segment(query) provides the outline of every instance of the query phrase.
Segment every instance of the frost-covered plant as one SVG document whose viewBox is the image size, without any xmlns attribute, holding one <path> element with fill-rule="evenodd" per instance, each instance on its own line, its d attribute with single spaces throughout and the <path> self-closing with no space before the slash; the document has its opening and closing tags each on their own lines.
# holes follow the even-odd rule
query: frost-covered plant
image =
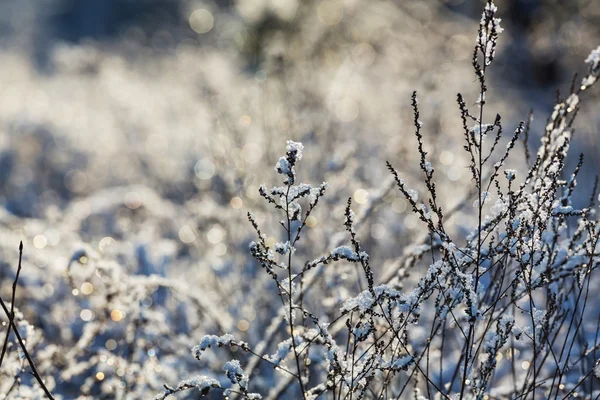
<svg viewBox="0 0 600 400">
<path fill-rule="evenodd" d="M 570 178 L 565 173 L 565 159 L 581 94 L 599 78 L 599 49 L 588 56 L 589 72 L 554 109 L 535 160 L 525 145 L 528 170 L 506 168 L 514 148 L 529 137 L 531 118 L 517 127 L 508 140 L 503 137 L 501 118 L 486 118 L 487 70 L 494 60 L 500 27 L 494 4 L 489 1 L 482 16 L 473 62 L 480 89 L 474 113 L 459 95 L 467 160 L 474 187 L 455 207 L 446 209 L 447 199 L 467 192 L 462 185 L 441 181 L 433 148 L 428 156 L 422 128 L 440 116 L 420 120 L 416 92 L 412 99 L 418 151 L 405 153 L 405 137 L 390 143 L 403 114 L 388 119 L 396 91 L 368 95 L 363 83 L 379 75 L 393 76 L 385 66 L 397 56 L 415 61 L 410 70 L 400 69 L 405 86 L 432 68 L 441 83 L 448 69 L 397 47 L 396 36 L 434 35 L 441 45 L 459 32 L 441 24 L 434 32 L 427 24 L 408 24 L 407 35 L 394 34 L 400 16 L 390 2 L 344 3 L 344 20 L 334 29 L 347 32 L 360 44 L 340 47 L 329 29 L 314 30 L 314 24 L 297 23 L 313 45 L 298 46 L 296 28 L 282 65 L 263 65 L 256 75 L 237 74 L 224 55 L 212 51 L 197 58 L 191 49 L 181 46 L 176 64 L 154 56 L 150 75 L 134 74 L 118 55 L 85 46 L 71 52 L 83 62 L 69 63 L 66 48 L 58 73 L 70 64 L 69 81 L 105 89 L 125 112 L 114 113 L 114 104 L 99 96 L 90 120 L 77 118 L 84 100 L 61 105 L 69 114 L 48 107 L 41 118 L 27 100 L 34 122 L 10 126 L 20 137 L 0 154 L 3 187 L 11 194 L 5 207 L 24 221 L 1 213 L 4 232 L 43 232 L 41 251 L 27 251 L 19 291 L 6 263 L 0 270 L 4 300 L 5 356 L 0 365 L 0 393 L 10 398 L 41 398 L 53 396 L 106 399 L 223 396 L 250 398 L 504 398 L 597 396 L 599 321 L 588 298 L 597 288 L 596 189 L 588 206 L 580 208 L 574 196 L 580 164 Z M 394 182 L 426 232 L 399 256 L 409 238 L 401 224 L 389 221 L 386 240 L 362 237 L 371 217 L 385 209 Z M 256 196 L 244 195 L 255 184 L 253 174 L 274 156 L 268 145 L 280 129 L 313 132 L 301 138 L 311 152 L 302 160 L 303 145 L 289 141 L 286 154 L 275 164 L 283 186 L 260 187 Z M 390 180 L 354 214 L 349 201 L 344 210 L 341 188 L 380 185 L 370 154 L 382 146 L 402 160 L 402 178 L 390 162 Z M 248 250 L 246 233 L 240 228 L 242 199 L 257 214 L 248 216 L 258 235 L 249 247 L 255 263 L 240 256 Z M 77 133 L 92 125 L 107 131 L 108 153 Z M 198 83 L 177 94 L 177 102 L 147 93 L 173 87 L 179 78 Z M 47 78 L 34 80 L 22 90 L 43 105 Z M 261 198 L 279 214 L 281 230 L 276 233 L 262 214 Z M 337 202 L 347 233 L 338 236 L 334 217 L 318 212 Z M 377 130 L 382 134 L 364 147 L 344 136 Z M 298 183 L 298 172 L 332 183 L 331 188 Z M 45 115 L 61 114 L 53 121 L 64 136 L 44 129 Z M 335 117 L 324 129 L 319 113 L 328 106 Z M 273 77 L 295 84 L 275 95 Z M 232 323 L 247 316 L 249 310 L 255 312 L 251 326 Z M 130 109 L 135 95 L 145 100 L 143 111 Z M 164 101 L 175 106 L 162 118 L 156 112 Z M 316 59 L 290 67 L 286 63 L 310 54 Z M 177 135 L 167 142 L 158 133 L 166 126 Z M 7 58 L 11 78 L 24 68 Z M 355 79 L 353 69 L 372 71 L 369 79 Z M 337 6 L 332 2 L 315 2 L 312 9 Z M 199 108 L 198 86 L 209 100 Z M 14 107 L 2 113 L 16 119 L 20 111 Z M 205 118 L 193 121 L 173 117 L 182 114 Z M 163 61 L 171 73 L 157 78 Z M 176 155 L 178 163 L 164 162 L 164 154 Z M 140 180 L 153 189 L 128 186 Z M 223 229 L 234 239 L 223 245 Z M 316 76 L 321 85 L 305 79 L 307 73 Z M 413 179 L 414 170 L 424 175 L 420 183 Z M 77 170 L 64 160 L 78 159 Z M 306 12 L 299 21 L 308 21 L 314 13 Z M 80 240 L 91 244 L 67 249 Z M 284 103 L 298 115 L 287 116 Z M 352 51 L 351 61 L 338 56 Z M 282 35 L 272 35 L 275 48 Z M 121 127 L 134 136 L 121 137 Z M 310 156 L 320 159 L 310 169 Z M 451 168 L 462 170 L 459 159 Z M 167 272 L 183 279 L 166 278 Z"/>
<path fill-rule="evenodd" d="M 15 309 L 17 286 L 22 266 L 22 261 L 23 243 L 19 243 L 19 259 L 16 276 L 13 282 L 11 299 L 10 304 L 10 310 L 7 306 L 5 301 L 0 296 L 0 303 L 5 315 L 8 319 L 8 323 L 5 323 L 6 329 L 2 346 L 0 353 L 0 371 L 1 369 L 9 348 L 11 333 L 13 334 L 21 363 L 24 366 L 24 360 L 26 360 L 37 385 L 49 399 L 54 399 L 39 373 L 33 360 L 28 350 L 27 345 L 35 342 L 32 326 L 27 323 L 19 313 Z M 15 371 L 15 378 L 7 393 L 3 394 L 6 398 L 10 393 L 20 382 L 20 378 L 18 370 L 24 368 L 22 367 Z"/>
<path fill-rule="evenodd" d="M 559 98 L 549 119 L 535 160 L 530 160 L 528 145 L 531 118 L 520 123 L 501 150 L 503 125 L 499 114 L 486 124 L 487 71 L 493 62 L 501 29 L 495 3 L 488 1 L 483 12 L 472 62 L 480 87 L 475 113 L 470 110 L 462 94 L 457 95 L 463 125 L 464 143 L 472 176 L 476 224 L 463 238 L 450 232 L 446 215 L 439 203 L 432 162 L 426 157 L 416 91 L 412 97 L 417 146 L 427 199 L 409 187 L 391 163 L 387 163 L 398 188 L 428 231 L 428 238 L 400 261 L 397 269 L 378 284 L 369 257 L 358 238 L 355 215 L 348 200 L 344 224 L 350 236 L 349 245 L 337 245 L 329 253 L 299 265 L 295 253 L 306 222 L 328 185 L 297 184 L 296 168 L 304 146 L 289 140 L 286 155 L 280 158 L 275 168 L 284 178 L 284 186 L 260 189 L 260 195 L 282 215 L 283 240 L 270 246 L 251 212 L 247 215 L 259 238 L 250 244 L 250 252 L 272 280 L 281 303 L 278 320 L 264 332 L 270 340 L 278 329 L 282 338 L 269 355 L 268 342 L 258 347 L 226 337 L 206 336 L 193 352 L 204 351 L 209 343 L 237 347 L 279 370 L 283 376 L 268 394 L 269 398 L 290 397 L 310 399 L 325 395 L 331 398 L 403 398 L 412 390 L 415 398 L 564 398 L 578 394 L 598 395 L 594 378 L 597 372 L 598 324 L 587 324 L 589 292 L 598 284 L 592 278 L 600 262 L 600 226 L 596 219 L 596 184 L 586 207 L 574 207 L 573 196 L 583 157 L 569 178 L 564 177 L 565 162 L 582 93 L 598 79 L 600 61 L 597 49 L 588 57 L 589 71 L 579 85 L 573 85 L 567 98 Z M 332 261 L 354 263 L 364 283 L 361 291 L 333 307 L 311 303 L 313 284 Z M 521 174 L 505 165 L 520 140 L 526 148 L 528 170 Z M 232 360 L 226 370 L 231 382 L 247 390 L 248 379 L 238 360 Z M 429 259 L 429 266 L 412 290 L 405 290 L 410 272 Z M 457 206 L 461 210 L 469 201 L 468 196 Z"/>
</svg>

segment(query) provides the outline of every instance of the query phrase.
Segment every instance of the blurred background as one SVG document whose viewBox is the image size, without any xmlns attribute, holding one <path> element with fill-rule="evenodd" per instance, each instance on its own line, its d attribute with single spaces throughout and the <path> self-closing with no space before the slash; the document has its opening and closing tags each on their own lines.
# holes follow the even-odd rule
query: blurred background
<svg viewBox="0 0 600 400">
<path fill-rule="evenodd" d="M 206 195 L 230 197 L 244 192 L 264 165 L 271 165 L 277 153 L 272 146 L 289 138 L 300 139 L 334 157 L 360 159 L 359 172 L 373 187 L 383 167 L 381 159 L 395 159 L 413 146 L 404 139 L 411 135 L 409 93 L 416 89 L 425 105 L 421 113 L 433 122 L 427 126 L 433 147 L 442 135 L 453 144 L 460 141 L 454 97 L 458 91 L 473 96 L 477 90 L 469 61 L 482 2 L 465 0 L 389 1 L 329 0 L 310 1 L 284 0 L 195 1 L 161 0 L 5 0 L 0 3 L 0 49 L 2 57 L 0 84 L 1 159 L 0 185 L 6 211 L 18 216 L 40 216 L 56 208 L 62 211 L 71 200 L 103 188 L 135 183 L 147 185 L 178 205 L 210 188 Z M 596 1 L 506 0 L 498 2 L 504 27 L 498 61 L 491 71 L 490 117 L 500 111 L 511 130 L 533 108 L 537 127 L 541 127 L 558 90 L 567 91 L 574 73 L 584 71 L 583 60 L 600 39 L 600 4 Z M 577 134 L 592 159 L 598 151 L 598 116 L 583 112 Z M 450 180 L 461 180 L 462 172 L 450 171 Z M 319 167 L 316 178 L 327 172 Z"/>
<path fill-rule="evenodd" d="M 51 361 L 41 365 L 59 392 L 68 396 L 112 394 L 143 396 L 188 375 L 178 360 L 187 356 L 190 368 L 199 368 L 187 350 L 205 333 L 229 330 L 248 340 L 259 337 L 275 306 L 263 292 L 262 276 L 246 253 L 253 235 L 245 213 L 253 209 L 271 244 L 278 240 L 277 219 L 258 196 L 259 184 L 278 185 L 273 168 L 288 138 L 305 143 L 305 156 L 298 169 L 300 182 L 330 182 L 330 193 L 310 224 L 309 246 L 297 254 L 311 259 L 323 253 L 337 232 L 343 232 L 343 208 L 348 197 L 369 210 L 358 231 L 376 264 L 402 254 L 413 233 L 423 229 L 399 193 L 387 190 L 389 179 L 384 160 L 390 160 L 413 187 L 419 188 L 418 161 L 412 123 L 411 91 L 418 90 L 427 151 L 435 169 L 444 209 L 462 201 L 470 180 L 456 95 L 461 91 L 472 106 L 479 95 L 471 58 L 483 2 L 464 0 L 381 1 L 377 0 L 0 0 L 0 279 L 5 283 L 14 277 L 18 240 L 24 240 L 27 271 L 22 274 L 19 305 L 28 321 L 42 332 L 37 342 Z M 497 0 L 503 28 L 496 61 L 489 71 L 487 120 L 501 113 L 507 138 L 532 109 L 535 115 L 529 144 L 535 152 L 558 90 L 567 93 L 574 74 L 586 72 L 585 57 L 600 44 L 600 3 L 596 0 Z M 587 156 L 582 181 L 588 181 L 599 171 L 600 92 L 596 89 L 585 92 L 569 167 L 573 168 L 581 151 Z M 77 360 L 89 359 L 91 353 L 98 359 L 73 375 L 63 372 Z M 512 167 L 524 167 L 521 146 L 511 158 Z M 325 281 L 333 287 L 348 276 L 338 273 Z M 60 360 L 61 348 L 76 345 L 77 351 Z M 89 325 L 97 329 L 82 342 L 82 334 Z M 2 297 L 10 295 L 10 286 L 2 283 Z M 137 329 L 158 320 L 155 330 Z M 115 302 L 118 293 L 130 293 L 126 300 Z M 141 277 L 162 277 L 166 281 L 146 281 Z M 339 287 L 331 298 L 347 296 Z"/>
</svg>

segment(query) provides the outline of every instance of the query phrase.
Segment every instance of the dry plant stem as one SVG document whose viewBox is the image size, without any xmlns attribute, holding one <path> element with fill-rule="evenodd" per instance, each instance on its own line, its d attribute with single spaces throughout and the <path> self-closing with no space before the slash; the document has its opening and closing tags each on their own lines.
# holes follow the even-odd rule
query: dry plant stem
<svg viewBox="0 0 600 400">
<path fill-rule="evenodd" d="M 379 195 L 371 202 L 367 208 L 363 208 L 360 215 L 357 218 L 356 226 L 360 225 L 362 221 L 366 220 L 373 210 L 374 206 L 382 201 L 383 195 L 396 182 L 391 178 L 384 186 Z M 259 353 L 274 336 L 283 320 L 283 314 L 280 313 L 273 321 L 266 330 L 264 339 L 257 345 L 256 349 Z M 304 284 L 304 292 L 310 290 L 317 282 L 323 271 L 324 265 L 318 267 L 310 271 Z M 468 200 L 472 195 L 470 192 L 463 200 L 446 214 L 452 215 L 466 205 Z M 339 318 L 331 322 L 330 331 L 333 336 L 346 326 L 342 324 L 336 324 Z M 387 274 L 382 278 L 383 282 L 388 283 L 395 278 L 398 271 L 394 268 L 388 270 Z M 255 358 L 249 365 L 247 370 L 250 375 L 258 365 L 260 358 Z M 296 376 L 293 373 L 280 388 L 284 391 L 291 383 Z M 339 239 L 328 243 L 328 247 L 337 247 L 343 242 Z M 410 256 L 404 256 L 400 260 L 403 264 Z M 424 242 L 428 236 L 416 241 L 420 243 Z M 269 399 L 278 398 L 276 397 L 269 397 Z"/>
<path fill-rule="evenodd" d="M 12 287 L 11 306 L 9 320 L 9 322 L 6 333 L 5 338 L 0 356 L 0 368 L 1 368 L 5 354 L 6 354 L 8 342 L 11 330 L 11 325 L 14 318 L 14 309 L 17 285 L 22 265 L 22 255 L 23 245 L 21 240 L 19 247 L 19 261 L 16 275 Z"/>
<path fill-rule="evenodd" d="M 3 300 L 0 296 L 0 304 L 2 307 L 10 322 L 9 327 L 11 327 L 16 336 L 20 346 L 32 370 L 32 374 L 44 392 L 48 399 L 54 400 L 54 398 L 46 386 L 38 372 L 36 367 L 30 355 L 22 338 L 14 321 L 13 314 L 8 308 Z M 22 252 L 23 246 L 21 241 L 19 248 L 21 254 Z M 14 290 L 13 292 L 13 300 L 14 298 Z M 16 288 L 16 285 L 12 287 Z"/>
<path fill-rule="evenodd" d="M 20 381 L 18 373 L 15 377 L 11 386 L 5 394 L 5 398 L 9 398 L 10 393 L 17 387 L 18 389 Z"/>
<path fill-rule="evenodd" d="M 289 285 L 288 289 L 289 301 L 289 319 L 290 333 L 297 370 L 297 377 L 302 393 L 302 399 L 306 399 L 304 384 L 302 380 L 302 371 L 300 365 L 300 360 L 294 335 L 293 312 L 293 300 L 292 287 L 293 283 L 292 278 L 292 252 L 291 249 L 288 253 L 288 279 Z M 291 222 L 289 214 L 289 193 L 291 184 L 287 186 L 286 201 L 286 205 L 287 235 L 288 243 L 292 243 L 291 232 Z"/>
<path fill-rule="evenodd" d="M 589 289 L 591 273 L 591 266 L 593 262 L 591 255 L 588 265 L 589 269 L 587 273 L 586 286 L 586 291 L 584 299 L 584 303 L 580 318 L 577 325 L 574 336 L 566 356 L 565 367 L 560 368 L 558 379 L 557 388 L 554 398 L 557 399 L 558 395 L 558 388 L 560 385 L 564 376 L 565 368 L 567 368 L 572 349 L 575 339 L 576 332 L 578 332 L 582 322 L 583 322 L 583 313 L 586 307 L 589 294 Z M 569 325 L 561 351 L 559 358 L 559 361 L 561 361 L 568 339 L 569 334 L 575 320 L 574 315 Z M 578 305 L 581 299 L 581 295 L 583 294 L 583 290 L 580 289 L 576 302 L 574 309 L 577 310 Z M 594 249 L 598 242 L 598 237 L 597 237 L 594 244 Z M 553 384 L 556 377 L 556 374 L 553 379 Z"/>
<path fill-rule="evenodd" d="M 388 269 L 384 274 L 381 281 L 387 284 L 397 278 L 405 278 L 409 272 L 408 268 L 401 267 L 411 259 L 412 255 L 408 254 L 401 257 L 393 265 L 398 267 Z M 469 201 L 476 192 L 471 189 L 453 208 L 444 213 L 447 218 L 454 215 L 466 207 Z M 283 314 L 276 318 L 267 330 L 264 341 L 259 344 L 259 347 L 272 338 L 277 330 L 283 319 Z M 318 269 L 315 269 L 313 274 L 309 275 L 305 285 L 307 290 L 316 284 L 324 266 L 321 265 Z M 286 381 L 279 389 L 274 396 L 269 396 L 268 400 L 277 399 L 279 395 L 291 384 L 296 376 L 292 375 Z M 342 324 L 337 324 L 335 320 L 330 326 L 330 330 L 331 334 L 338 334 L 345 326 Z M 356 225 L 359 225 L 361 221 L 365 220 L 370 213 L 371 207 L 367 210 L 362 210 L 362 214 L 357 217 Z M 419 238 L 415 243 L 424 244 L 430 239 L 429 233 Z M 259 358 L 255 358 L 256 362 L 248 369 L 251 371 L 258 365 Z M 336 247 L 341 243 L 340 240 L 330 244 L 329 247 Z M 457 320 L 452 311 L 450 312 L 455 321 Z M 396 183 L 393 179 L 391 183 Z M 436 249 L 440 246 L 436 245 Z M 417 371 L 415 368 L 413 373 Z"/>
<path fill-rule="evenodd" d="M 485 82 L 486 64 L 485 55 L 480 78 L 480 85 L 479 124 L 479 144 L 476 143 L 475 146 L 478 151 L 478 161 L 477 180 L 476 184 L 478 192 L 478 221 L 477 244 L 477 253 L 475 267 L 475 288 L 474 292 L 476 297 L 479 283 L 479 267 L 480 263 L 482 239 L 481 235 L 482 223 L 482 193 L 483 145 L 483 110 L 485 102 L 484 98 L 485 92 Z M 460 399 L 463 399 L 468 373 L 468 367 L 470 359 L 471 341 L 474 334 L 474 321 L 470 321 L 468 333 L 466 341 L 464 354 L 465 354 L 463 374 L 460 393 Z"/>
</svg>

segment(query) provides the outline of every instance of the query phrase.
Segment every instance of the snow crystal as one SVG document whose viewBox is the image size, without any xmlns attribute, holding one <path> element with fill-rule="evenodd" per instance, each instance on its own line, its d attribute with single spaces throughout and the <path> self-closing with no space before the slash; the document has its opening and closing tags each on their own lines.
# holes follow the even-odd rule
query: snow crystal
<svg viewBox="0 0 600 400">
<path fill-rule="evenodd" d="M 360 260 L 363 261 L 368 261 L 370 257 L 368 253 L 364 251 L 360 251 L 358 255 Z"/>
<path fill-rule="evenodd" d="M 247 389 L 248 385 L 248 376 L 245 375 L 239 361 L 234 359 L 229 361 L 222 367 L 225 372 L 227 377 L 231 383 L 235 384 L 239 384 L 243 389 Z"/>
<path fill-rule="evenodd" d="M 483 346 L 485 352 L 490 352 L 494 350 L 498 345 L 498 344 L 502 342 L 502 338 L 498 333 L 493 331 L 489 331 L 486 336 Z"/>
<path fill-rule="evenodd" d="M 565 206 L 559 205 L 553 209 L 553 213 L 558 214 L 568 214 L 573 211 L 573 207 L 571 206 Z"/>
<path fill-rule="evenodd" d="M 231 375 L 235 376 L 236 375 L 243 375 L 243 370 L 241 367 L 239 360 L 230 360 L 224 365 L 223 369 L 229 377 Z M 232 378 L 232 383 L 237 383 L 237 380 L 233 379 Z"/>
<path fill-rule="evenodd" d="M 294 154 L 296 159 L 298 160 L 302 159 L 302 154 L 304 147 L 302 143 L 300 142 L 296 142 L 289 140 L 288 139 L 286 148 L 287 152 Z"/>
<path fill-rule="evenodd" d="M 206 335 L 201 338 L 199 345 L 192 347 L 192 354 L 198 359 L 200 358 L 201 352 L 206 350 L 207 348 L 216 347 L 229 346 L 236 339 L 230 334 L 226 334 L 221 336 L 211 335 Z"/>
<path fill-rule="evenodd" d="M 305 183 L 301 183 L 296 186 L 286 187 L 280 187 L 272 189 L 272 194 L 276 194 L 273 191 L 277 188 L 277 195 L 286 196 L 286 192 L 289 200 L 293 200 L 310 194 L 314 190 L 319 191 L 318 188 L 313 189 L 311 185 Z M 287 193 L 288 189 L 290 193 Z M 285 205 L 285 202 L 282 204 Z"/>
<path fill-rule="evenodd" d="M 286 243 L 276 243 L 275 246 L 275 251 L 278 253 L 282 255 L 288 254 L 289 252 L 294 253 L 296 249 L 293 247 L 289 241 L 284 242 Z"/>
<path fill-rule="evenodd" d="M 347 299 L 344 303 L 340 310 L 343 312 L 351 311 L 357 308 L 361 311 L 365 311 L 371 308 L 376 301 L 376 300 L 370 290 L 364 290 L 355 297 Z M 392 289 L 386 284 L 382 284 L 373 288 L 376 298 L 381 298 L 385 293 L 390 297 L 400 297 L 400 293 L 396 290 Z"/>
<path fill-rule="evenodd" d="M 427 172 L 427 173 L 431 174 L 433 170 L 433 168 L 430 162 L 426 161 L 428 162 L 425 162 L 425 168 Z"/>
<path fill-rule="evenodd" d="M 358 261 L 359 259 L 359 255 L 355 252 L 348 246 L 340 246 L 336 248 L 331 252 L 331 256 L 334 258 L 339 258 L 346 259 L 350 261 Z"/>
<path fill-rule="evenodd" d="M 497 12 L 497 6 L 492 2 L 490 2 L 486 4 L 485 9 L 487 11 L 493 13 Z"/>
<path fill-rule="evenodd" d="M 416 288 L 411 291 L 411 292 L 407 294 L 403 294 L 400 298 L 401 301 L 397 304 L 401 312 L 407 312 L 416 311 L 418 307 L 419 298 L 420 298 L 419 294 L 419 290 Z"/>
<path fill-rule="evenodd" d="M 325 190 L 330 186 L 327 182 L 323 182 L 320 186 L 319 188 L 314 188 L 310 190 L 309 197 L 309 203 L 314 204 L 318 197 L 321 192 Z"/>
<path fill-rule="evenodd" d="M 359 310 L 363 312 L 371 308 L 375 301 L 370 291 L 369 290 L 365 290 L 355 297 L 346 300 L 341 308 L 341 312 L 345 312 L 353 310 L 358 307 Z"/>
<path fill-rule="evenodd" d="M 406 355 L 406 356 L 398 358 L 388 363 L 388 368 L 390 368 L 396 370 L 406 370 L 413 363 L 414 359 L 414 357 L 409 355 Z"/>
<path fill-rule="evenodd" d="M 292 346 L 292 338 L 288 338 L 278 344 L 277 352 L 272 355 L 267 357 L 268 360 L 277 366 L 288 356 L 291 350 Z"/>
<path fill-rule="evenodd" d="M 600 47 L 599 45 L 596 49 L 592 50 L 592 51 L 588 56 L 585 61 L 587 63 L 592 64 L 592 66 L 599 66 L 600 64 Z"/>
<path fill-rule="evenodd" d="M 490 209 L 491 214 L 495 217 L 496 217 L 508 210 L 508 205 L 501 200 L 502 199 L 497 199 L 496 202 Z"/>
<path fill-rule="evenodd" d="M 419 196 L 418 192 L 415 190 L 411 189 L 407 189 L 407 192 L 409 196 L 412 200 L 412 201 L 416 202 L 418 200 Z"/>
<path fill-rule="evenodd" d="M 549 166 L 547 171 L 551 174 L 555 174 L 559 171 L 560 167 L 560 163 L 556 161 Z"/>
<path fill-rule="evenodd" d="M 600 76 L 600 46 L 599 46 L 589 54 L 585 61 L 585 62 L 589 64 L 589 74 L 582 82 L 582 89 L 584 89 L 588 86 L 593 85 Z"/>
<path fill-rule="evenodd" d="M 372 328 L 371 324 L 367 322 L 368 323 L 361 324 L 361 325 L 354 328 L 353 333 L 357 339 L 358 340 L 364 340 L 370 332 Z"/>
<path fill-rule="evenodd" d="M 178 383 L 178 387 L 194 387 L 198 388 L 201 392 L 205 393 L 207 391 L 211 388 L 220 388 L 221 386 L 218 380 L 204 376 L 197 376 L 192 378 L 183 380 Z"/>
<path fill-rule="evenodd" d="M 490 130 L 493 125 L 491 124 L 475 124 L 477 125 L 473 125 L 470 129 L 471 134 L 475 136 L 484 135 Z"/>
<path fill-rule="evenodd" d="M 495 53 L 496 42 L 489 35 L 494 33 L 499 34 L 503 32 L 503 29 L 500 25 L 501 19 L 494 16 L 498 8 L 490 1 L 486 6 L 484 11 L 481 17 L 480 24 L 482 28 L 479 33 L 477 41 L 478 45 L 481 49 L 485 49 L 485 61 L 486 65 L 490 65 Z"/>
<path fill-rule="evenodd" d="M 286 158 L 287 157 L 280 157 L 275 167 L 275 171 L 281 174 L 288 175 L 291 173 L 291 166 L 289 162 Z"/>
</svg>

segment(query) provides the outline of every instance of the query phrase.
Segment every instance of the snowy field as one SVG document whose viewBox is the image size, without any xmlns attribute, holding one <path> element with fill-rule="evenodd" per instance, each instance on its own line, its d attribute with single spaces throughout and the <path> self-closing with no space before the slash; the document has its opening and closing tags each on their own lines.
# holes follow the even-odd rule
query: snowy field
<svg viewBox="0 0 600 400">
<path fill-rule="evenodd" d="M 0 292 L 4 310 L 0 312 L 0 399 L 152 399 L 156 398 L 339 399 L 485 399 L 600 398 L 600 308 L 597 301 L 599 253 L 598 192 L 594 182 L 600 166 L 600 64 L 600 4 L 596 1 L 496 1 L 498 8 L 483 1 L 277 0 L 200 1 L 116 0 L 109 1 L 11 0 L 0 3 Z M 19 264 L 19 242 L 25 247 Z"/>
</svg>

